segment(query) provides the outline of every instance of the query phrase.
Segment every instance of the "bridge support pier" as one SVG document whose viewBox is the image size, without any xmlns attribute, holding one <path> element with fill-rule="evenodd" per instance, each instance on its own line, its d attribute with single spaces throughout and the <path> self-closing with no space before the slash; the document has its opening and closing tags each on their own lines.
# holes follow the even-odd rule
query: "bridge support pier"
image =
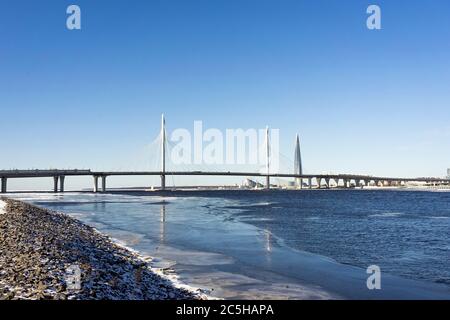
<svg viewBox="0 0 450 320">
<path fill-rule="evenodd" d="M 316 178 L 317 186 L 318 189 L 322 188 L 321 187 L 321 182 L 322 178 Z"/>
<path fill-rule="evenodd" d="M 56 193 L 58 192 L 58 183 L 59 177 L 57 176 L 55 176 L 53 177 L 54 181 L 53 192 Z"/>
<path fill-rule="evenodd" d="M 302 187 L 303 179 L 299 178 L 295 178 L 295 187 L 298 189 L 302 189 Z"/>
<path fill-rule="evenodd" d="M 102 179 L 102 192 L 106 192 L 106 180 L 107 176 L 103 176 L 101 177 Z"/>
<path fill-rule="evenodd" d="M 268 176 L 266 176 L 266 189 L 270 189 L 270 177 Z"/>
<path fill-rule="evenodd" d="M 344 184 L 344 188 L 349 188 L 349 180 L 347 179 L 343 179 Z"/>
<path fill-rule="evenodd" d="M 312 178 L 308 178 L 308 188 L 311 189 L 312 189 Z"/>
<path fill-rule="evenodd" d="M 93 176 L 94 181 L 94 185 L 93 192 L 96 193 L 98 192 L 98 176 Z"/>
<path fill-rule="evenodd" d="M 326 178 L 328 179 L 325 179 L 326 187 L 328 190 L 330 187 L 330 178 Z"/>
<path fill-rule="evenodd" d="M 60 192 L 64 192 L 65 188 L 65 184 L 64 186 L 65 180 L 65 176 L 61 176 L 59 177 L 60 183 Z"/>
<path fill-rule="evenodd" d="M 166 188 L 166 183 L 165 174 L 161 174 L 161 189 L 163 192 Z"/>
<path fill-rule="evenodd" d="M 6 177 L 2 177 L 1 180 L 1 193 L 6 193 L 7 191 L 7 179 Z"/>
</svg>

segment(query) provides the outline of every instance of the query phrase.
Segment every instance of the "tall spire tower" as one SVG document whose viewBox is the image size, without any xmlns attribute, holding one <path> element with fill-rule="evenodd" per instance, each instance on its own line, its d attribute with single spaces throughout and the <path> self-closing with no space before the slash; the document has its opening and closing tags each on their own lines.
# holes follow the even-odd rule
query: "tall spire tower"
<svg viewBox="0 0 450 320">
<path fill-rule="evenodd" d="M 302 165 L 301 154 L 300 147 L 299 136 L 297 133 L 296 137 L 295 150 L 294 170 L 294 174 L 297 175 L 301 175 L 303 174 Z M 302 179 L 300 178 L 296 178 L 295 181 L 297 187 L 301 188 L 302 186 Z"/>
</svg>

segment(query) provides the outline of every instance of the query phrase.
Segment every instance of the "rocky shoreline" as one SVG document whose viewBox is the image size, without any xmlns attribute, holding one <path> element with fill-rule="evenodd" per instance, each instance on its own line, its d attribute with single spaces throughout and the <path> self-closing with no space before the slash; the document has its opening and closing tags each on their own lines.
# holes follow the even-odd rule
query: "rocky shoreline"
<svg viewBox="0 0 450 320">
<path fill-rule="evenodd" d="M 37 207 L 18 201 L 2 198 L 4 207 L 0 215 L 0 299 L 59 299 L 89 300 L 96 299 L 119 300 L 203 299 L 207 297 L 200 292 L 187 289 L 177 285 L 169 279 L 151 269 L 150 261 L 129 250 L 114 243 L 111 239 L 79 221 L 66 215 Z"/>
</svg>

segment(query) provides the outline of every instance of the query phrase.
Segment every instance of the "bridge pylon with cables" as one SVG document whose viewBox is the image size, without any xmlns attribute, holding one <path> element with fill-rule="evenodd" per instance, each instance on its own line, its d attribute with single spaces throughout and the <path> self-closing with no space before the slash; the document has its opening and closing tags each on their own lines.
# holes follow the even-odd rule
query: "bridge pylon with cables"
<svg viewBox="0 0 450 320">
<path fill-rule="evenodd" d="M 161 190 L 165 190 L 166 188 L 166 140 L 166 136 L 165 121 L 164 114 L 162 114 L 161 119 L 161 176 L 160 174 L 161 180 Z"/>
</svg>

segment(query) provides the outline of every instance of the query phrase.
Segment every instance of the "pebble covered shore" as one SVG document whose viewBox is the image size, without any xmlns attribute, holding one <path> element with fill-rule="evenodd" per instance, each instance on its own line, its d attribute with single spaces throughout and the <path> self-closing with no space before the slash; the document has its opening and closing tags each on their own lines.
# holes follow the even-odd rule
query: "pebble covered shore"
<svg viewBox="0 0 450 320">
<path fill-rule="evenodd" d="M 203 294 L 176 285 L 170 280 L 151 269 L 148 261 L 135 253 L 114 243 L 111 239 L 79 221 L 66 215 L 43 209 L 18 201 L 2 198 L 4 207 L 0 213 L 0 299 L 75 299 L 79 300 L 102 299 L 141 300 L 182 299 L 206 299 Z M 72 284 L 74 265 L 80 272 L 78 286 Z"/>
</svg>

